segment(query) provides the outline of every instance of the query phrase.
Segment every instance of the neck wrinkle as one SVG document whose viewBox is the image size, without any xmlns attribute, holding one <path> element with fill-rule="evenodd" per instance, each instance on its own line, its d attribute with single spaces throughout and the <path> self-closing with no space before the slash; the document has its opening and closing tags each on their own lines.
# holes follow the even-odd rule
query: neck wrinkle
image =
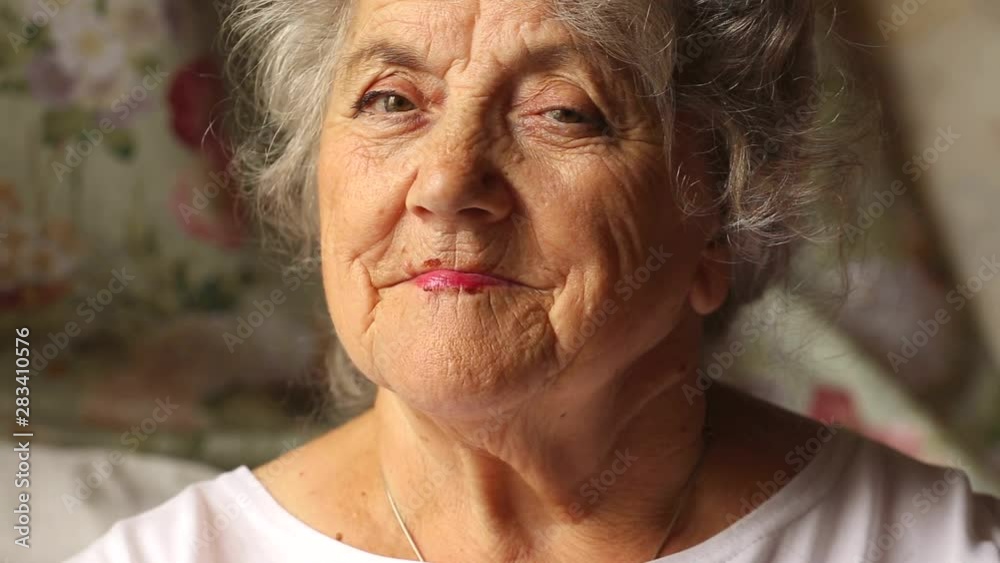
<svg viewBox="0 0 1000 563">
<path fill-rule="evenodd" d="M 647 559 L 661 541 L 679 493 L 694 468 L 703 446 L 702 435 L 706 405 L 703 394 L 688 398 L 684 385 L 694 385 L 696 358 L 684 356 L 678 361 L 678 350 L 698 350 L 688 342 L 661 342 L 616 379 L 616 389 L 592 394 L 573 406 L 545 397 L 504 413 L 488 413 L 480 423 L 442 421 L 410 408 L 394 393 L 380 389 L 375 404 L 379 459 L 403 517 L 425 555 L 431 558 L 457 541 L 465 547 L 451 554 L 482 555 L 495 559 L 497 553 L 509 553 L 514 560 L 524 557 L 561 552 L 568 558 L 583 553 L 625 554 L 633 544 L 637 553 L 648 547 Z M 464 522 L 462 535 L 440 533 L 456 522 Z M 664 375 L 664 365 L 677 367 Z"/>
</svg>

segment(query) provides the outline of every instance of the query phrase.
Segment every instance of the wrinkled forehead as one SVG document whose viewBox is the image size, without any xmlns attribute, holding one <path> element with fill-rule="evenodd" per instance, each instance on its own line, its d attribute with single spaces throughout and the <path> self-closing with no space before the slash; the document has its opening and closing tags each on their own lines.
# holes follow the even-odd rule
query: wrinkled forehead
<svg viewBox="0 0 1000 563">
<path fill-rule="evenodd" d="M 417 68 L 440 76 L 456 65 L 496 66 L 500 69 L 520 66 L 526 60 L 547 66 L 571 66 L 602 74 L 606 67 L 596 60 L 590 46 L 578 41 L 564 23 L 553 17 L 553 4 L 544 0 L 358 0 L 354 7 L 354 15 L 338 66 L 342 76 L 350 76 L 371 66 L 383 66 L 388 63 Z"/>
</svg>

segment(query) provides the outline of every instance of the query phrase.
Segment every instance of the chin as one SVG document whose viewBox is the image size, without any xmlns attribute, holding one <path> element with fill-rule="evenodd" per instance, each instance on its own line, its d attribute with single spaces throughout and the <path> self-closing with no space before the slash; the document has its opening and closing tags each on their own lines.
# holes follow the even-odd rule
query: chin
<svg viewBox="0 0 1000 563">
<path fill-rule="evenodd" d="M 546 324 L 527 327 L 515 338 L 504 338 L 510 332 L 477 322 L 463 322 L 460 314 L 449 314 L 446 321 L 417 327 L 410 330 L 399 330 L 395 327 L 373 331 L 369 357 L 373 368 L 371 377 L 375 383 L 395 393 L 409 406 L 429 414 L 456 418 L 473 419 L 481 417 L 489 411 L 503 410 L 523 402 L 542 389 L 546 383 L 558 370 L 554 360 L 554 339 Z"/>
</svg>

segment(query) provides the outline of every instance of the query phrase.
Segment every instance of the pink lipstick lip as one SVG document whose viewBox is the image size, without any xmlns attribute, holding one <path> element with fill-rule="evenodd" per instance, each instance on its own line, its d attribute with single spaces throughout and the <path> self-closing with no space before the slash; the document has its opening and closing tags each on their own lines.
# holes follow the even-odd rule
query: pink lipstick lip
<svg viewBox="0 0 1000 563">
<path fill-rule="evenodd" d="M 433 291 L 445 289 L 461 289 L 472 291 L 491 286 L 497 286 L 510 285 L 510 281 L 490 275 L 452 270 L 433 270 L 414 277 L 412 281 L 419 287 L 425 291 Z"/>
</svg>

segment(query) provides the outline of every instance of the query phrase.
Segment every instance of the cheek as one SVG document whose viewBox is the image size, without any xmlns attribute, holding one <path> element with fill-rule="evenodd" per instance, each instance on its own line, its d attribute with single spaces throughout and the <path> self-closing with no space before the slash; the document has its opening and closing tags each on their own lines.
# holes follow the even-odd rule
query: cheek
<svg viewBox="0 0 1000 563">
<path fill-rule="evenodd" d="M 634 157 L 601 160 L 584 165 L 559 167 L 559 183 L 567 195 L 558 202 L 548 201 L 538 207 L 538 230 L 544 249 L 566 274 L 564 288 L 553 309 L 553 325 L 561 341 L 580 344 L 591 340 L 605 350 L 623 333 L 636 340 L 636 330 L 655 338 L 651 331 L 665 334 L 676 322 L 692 282 L 701 246 L 699 237 L 689 229 L 655 160 Z"/>
<path fill-rule="evenodd" d="M 561 168 L 559 173 L 563 194 L 559 202 L 547 201 L 540 211 L 544 217 L 540 222 L 545 235 L 554 250 L 566 255 L 566 264 L 591 267 L 590 275 L 613 280 L 622 279 L 647 263 L 651 257 L 661 258 L 664 253 L 680 255 L 696 240 L 686 232 L 682 214 L 673 198 L 672 187 L 664 179 L 655 160 L 622 157 L 613 159 L 609 158 L 579 166 Z"/>
<path fill-rule="evenodd" d="M 317 163 L 317 186 L 321 221 L 323 225 L 321 243 L 341 260 L 352 261 L 374 248 L 387 238 L 398 219 L 403 195 L 393 188 L 402 182 L 397 168 L 381 165 L 350 144 L 347 136 L 342 134 L 340 142 L 330 141 L 322 142 Z M 328 137 L 338 137 L 335 131 Z"/>
<path fill-rule="evenodd" d="M 363 369 L 368 360 L 361 356 L 363 336 L 370 326 L 370 314 L 378 299 L 371 275 L 389 248 L 394 227 L 398 221 L 402 200 L 392 189 L 400 183 L 399 175 L 391 176 L 385 172 L 389 167 L 381 166 L 351 144 L 348 136 L 331 130 L 323 138 L 317 157 L 317 201 L 320 220 L 319 240 L 322 254 L 323 283 L 330 315 L 345 348 L 357 365 Z"/>
</svg>

